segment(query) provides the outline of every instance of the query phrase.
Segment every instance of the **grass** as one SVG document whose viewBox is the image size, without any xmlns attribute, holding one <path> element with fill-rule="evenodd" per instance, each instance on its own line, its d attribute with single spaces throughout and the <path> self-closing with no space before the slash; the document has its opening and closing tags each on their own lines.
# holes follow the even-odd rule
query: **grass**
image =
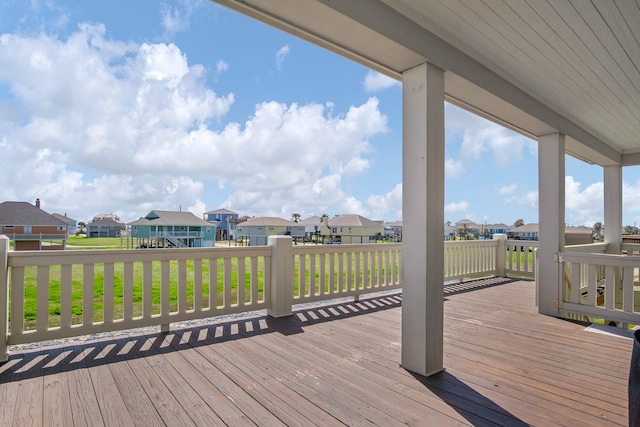
<svg viewBox="0 0 640 427">
<path fill-rule="evenodd" d="M 224 301 L 224 276 L 225 272 L 222 260 L 218 260 L 216 265 L 210 265 L 209 260 L 202 260 L 202 290 L 203 308 L 208 308 L 210 297 L 212 302 L 218 306 L 238 303 L 238 286 L 244 286 L 246 302 L 250 301 L 251 295 L 250 290 L 251 282 L 250 271 L 245 271 L 244 277 L 238 278 L 239 273 L 236 259 L 231 264 L 231 301 Z M 37 315 L 37 267 L 25 267 L 24 304 L 24 329 L 34 328 Z M 49 268 L 48 293 L 49 327 L 59 326 L 61 321 L 61 267 L 53 265 Z M 72 323 L 77 324 L 82 322 L 84 288 L 83 265 L 72 265 L 71 292 L 71 301 Z M 94 322 L 104 321 L 104 285 L 105 269 L 103 264 L 95 264 L 92 290 Z M 144 275 L 142 262 L 134 262 L 131 296 L 133 303 L 133 317 L 141 316 L 143 312 L 143 285 Z M 113 288 L 114 302 L 114 319 L 122 319 L 124 307 L 124 263 L 115 263 Z M 160 314 L 162 270 L 160 261 L 153 261 L 151 265 L 151 294 L 152 314 Z M 169 306 L 171 311 L 176 311 L 178 307 L 178 278 L 179 270 L 177 261 L 169 261 Z M 195 261 L 186 261 L 185 301 L 187 309 L 193 309 L 195 298 Z M 258 271 L 258 299 L 263 299 L 264 273 L 263 260 L 260 260 Z M 215 283 L 209 283 L 209 273 L 212 267 L 216 270 Z"/>
<path fill-rule="evenodd" d="M 209 301 L 218 306 L 229 306 L 238 303 L 239 290 L 244 288 L 244 302 L 250 302 L 252 297 L 251 290 L 252 283 L 250 259 L 246 259 L 244 273 L 238 269 L 238 258 L 232 258 L 228 263 L 229 273 L 231 278 L 230 301 L 224 301 L 224 288 L 225 264 L 223 259 L 214 260 L 212 264 L 208 259 L 203 259 L 199 268 L 202 274 L 201 293 L 204 309 L 209 308 Z M 315 266 L 314 279 L 310 280 L 310 257 L 306 259 L 303 283 L 300 283 L 300 262 L 297 256 L 294 268 L 294 295 L 314 294 L 320 291 L 321 277 L 325 294 L 333 284 L 333 291 L 338 291 L 337 287 L 348 282 L 352 287 L 356 282 L 362 284 L 365 278 L 363 270 L 364 262 L 360 263 L 360 273 L 347 273 L 347 257 L 351 256 L 352 269 L 356 264 L 355 260 L 356 254 L 334 254 L 327 257 L 333 257 L 334 272 L 329 271 L 329 260 L 325 259 L 325 271 L 321 271 L 321 255 L 315 255 Z M 59 326 L 61 322 L 61 292 L 62 282 L 60 265 L 54 265 L 49 267 L 48 288 L 48 320 L 49 328 Z M 24 326 L 26 330 L 34 328 L 37 316 L 37 276 L 38 272 L 36 267 L 26 267 L 24 274 Z M 76 264 L 71 266 L 71 302 L 72 324 L 82 324 L 84 289 L 84 268 L 82 264 Z M 93 301 L 93 322 L 104 322 L 105 264 L 95 264 L 93 268 L 93 283 L 90 296 Z M 124 262 L 113 264 L 113 303 L 114 319 L 122 319 L 124 315 L 125 288 L 124 283 Z M 134 262 L 131 296 L 133 303 L 133 317 L 140 317 L 143 313 L 144 262 Z M 162 301 L 162 262 L 153 260 L 150 264 L 151 278 L 151 314 L 159 314 Z M 196 261 L 190 260 L 185 262 L 186 280 L 184 284 L 186 296 L 185 303 L 188 310 L 194 308 L 196 294 Z M 177 311 L 179 290 L 179 268 L 178 261 L 169 261 L 168 266 L 169 270 L 169 306 L 171 311 Z M 257 297 L 260 302 L 264 297 L 264 258 L 259 258 L 257 272 Z M 365 277 L 374 278 L 379 274 L 384 277 L 386 265 L 373 267 L 369 261 Z M 103 243 L 106 248 L 113 250 L 116 239 L 93 238 L 89 239 L 79 238 L 80 242 L 92 241 L 98 243 Z M 214 269 L 213 282 L 210 284 L 210 271 Z M 339 270 L 339 260 L 342 256 L 342 271 Z"/>
<path fill-rule="evenodd" d="M 126 243 L 125 239 L 117 238 L 107 238 L 103 237 L 99 238 L 88 238 L 80 236 L 69 236 L 67 243 L 67 249 L 73 250 L 76 249 L 86 250 L 91 249 L 117 249 L 126 248 Z"/>
</svg>

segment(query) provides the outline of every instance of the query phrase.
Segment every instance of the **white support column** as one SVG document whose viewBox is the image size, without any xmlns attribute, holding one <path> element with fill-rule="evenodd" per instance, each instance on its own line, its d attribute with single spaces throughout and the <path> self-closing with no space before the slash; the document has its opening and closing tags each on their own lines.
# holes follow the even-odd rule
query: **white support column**
<svg viewBox="0 0 640 427">
<path fill-rule="evenodd" d="M 9 331 L 9 309 L 8 305 L 9 299 L 9 288 L 8 259 L 8 255 L 10 247 L 10 239 L 4 235 L 0 235 L 0 364 L 8 360 L 7 342 Z"/>
<path fill-rule="evenodd" d="M 507 235 L 502 233 L 497 233 L 493 235 L 493 240 L 497 240 L 496 257 L 496 276 L 501 277 L 506 277 L 506 272 L 507 264 L 506 260 L 507 240 Z"/>
<path fill-rule="evenodd" d="M 443 323 L 444 241 L 443 237 L 444 215 L 444 71 L 426 62 L 403 73 L 403 231 L 403 276 L 402 349 L 401 364 L 405 369 L 427 376 L 443 371 Z"/>
<path fill-rule="evenodd" d="M 268 246 L 272 247 L 271 266 L 271 303 L 268 309 L 268 315 L 275 317 L 292 316 L 293 292 L 294 258 L 292 244 L 292 238 L 289 236 L 278 235 L 268 236 Z"/>
<path fill-rule="evenodd" d="M 539 261 L 538 286 L 538 304 L 540 313 L 554 316 L 558 314 L 556 303 L 560 294 L 560 282 L 562 278 L 560 266 L 555 259 L 556 253 L 564 250 L 565 240 L 565 139 L 564 134 L 556 133 L 539 137 L 538 143 L 539 197 L 539 244 L 538 257 Z"/>
<path fill-rule="evenodd" d="M 604 241 L 607 245 L 607 253 L 614 254 L 620 254 L 621 248 L 622 234 L 622 167 L 618 165 L 616 166 L 608 166 L 604 167 Z"/>
</svg>

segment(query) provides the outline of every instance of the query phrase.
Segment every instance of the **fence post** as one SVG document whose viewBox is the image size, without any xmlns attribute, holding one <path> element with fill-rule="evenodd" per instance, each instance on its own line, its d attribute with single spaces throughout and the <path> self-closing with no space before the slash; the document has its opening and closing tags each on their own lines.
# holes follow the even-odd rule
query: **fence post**
<svg viewBox="0 0 640 427">
<path fill-rule="evenodd" d="M 507 235 L 498 233 L 493 235 L 493 239 L 497 241 L 496 258 L 496 276 L 501 277 L 506 277 L 506 267 L 507 245 Z"/>
<path fill-rule="evenodd" d="M 9 316 L 8 303 L 8 286 L 9 282 L 8 265 L 8 260 L 9 246 L 10 239 L 4 235 L 0 235 L 0 363 L 6 362 L 8 359 L 8 355 L 7 348 Z"/>
<path fill-rule="evenodd" d="M 272 247 L 271 264 L 271 302 L 268 314 L 273 317 L 283 317 L 292 315 L 293 296 L 294 262 L 292 239 L 290 236 L 284 236 L 279 235 L 268 237 L 268 246 Z"/>
</svg>

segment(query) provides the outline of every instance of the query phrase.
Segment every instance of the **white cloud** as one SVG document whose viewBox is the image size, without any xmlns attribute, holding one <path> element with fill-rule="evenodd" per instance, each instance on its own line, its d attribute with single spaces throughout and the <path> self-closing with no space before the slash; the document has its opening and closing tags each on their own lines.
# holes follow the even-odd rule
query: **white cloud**
<svg viewBox="0 0 640 427">
<path fill-rule="evenodd" d="M 367 73 L 363 82 L 363 85 L 365 92 L 370 93 L 378 92 L 394 86 L 401 86 L 401 82 L 397 80 L 391 78 L 378 72 L 370 70 Z"/>
<path fill-rule="evenodd" d="M 181 0 L 176 4 L 160 3 L 160 11 L 161 23 L 165 37 L 169 39 L 173 37 L 176 33 L 188 30 L 189 29 L 191 17 L 195 8 L 200 4 L 200 0 Z"/>
<path fill-rule="evenodd" d="M 464 174 L 465 170 L 466 170 L 464 164 L 461 160 L 457 160 L 449 158 L 445 160 L 445 178 L 450 179 L 458 177 Z"/>
<path fill-rule="evenodd" d="M 368 210 L 371 214 L 371 219 L 376 219 L 383 218 L 390 215 L 397 220 L 402 220 L 402 183 L 398 183 L 391 191 L 381 195 L 371 195 L 367 198 L 366 203 Z"/>
<path fill-rule="evenodd" d="M 565 180 L 566 222 L 572 225 L 581 225 L 592 224 L 598 221 L 603 221 L 604 211 L 603 193 L 604 187 L 602 182 L 597 182 L 589 185 L 582 190 L 582 183 L 577 181 L 571 176 L 567 176 Z"/>
<path fill-rule="evenodd" d="M 529 191 L 525 193 L 521 194 L 515 194 L 511 197 L 505 200 L 505 204 L 514 203 L 520 206 L 527 207 L 532 211 L 535 211 L 537 214 L 539 202 L 538 190 L 534 191 Z"/>
<path fill-rule="evenodd" d="M 446 108 L 445 134 L 448 142 L 460 140 L 460 151 L 457 159 L 451 158 L 447 160 L 451 168 L 450 178 L 458 177 L 466 172 L 468 163 L 476 162 L 484 156 L 490 156 L 493 161 L 493 167 L 506 168 L 523 161 L 526 150 L 529 157 L 537 158 L 537 142 L 509 130 L 501 126 L 447 103 Z"/>
<path fill-rule="evenodd" d="M 448 204 L 445 205 L 445 214 L 450 214 L 463 212 L 467 211 L 469 207 L 469 203 L 464 200 L 463 200 L 456 202 L 452 202 Z"/>
<path fill-rule="evenodd" d="M 126 220 L 135 219 L 153 209 L 176 209 L 180 206 L 198 212 L 204 208 L 204 202 L 227 206 L 239 212 L 258 215 L 275 214 L 288 218 L 292 212 L 324 212 L 331 206 L 364 207 L 342 189 L 349 179 L 368 170 L 374 154 L 369 139 L 387 131 L 387 117 L 380 112 L 378 99 L 372 97 L 363 104 L 351 106 L 346 113 L 334 112 L 332 103 L 303 105 L 266 102 L 258 104 L 253 115 L 244 123 L 221 123 L 234 102 L 234 94 L 219 95 L 206 85 L 205 67 L 188 63 L 186 55 L 174 44 L 156 43 L 137 44 L 106 40 L 104 26 L 85 24 L 64 40 L 44 35 L 33 36 L 0 35 L 0 86 L 8 87 L 10 95 L 0 99 L 0 112 L 10 111 L 0 123 L 0 143 L 8 147 L 0 158 L 0 182 L 12 182 L 11 186 L 0 187 L 0 200 L 34 200 L 38 196 L 51 211 L 60 211 L 86 221 L 98 212 L 115 212 Z M 210 201 L 204 195 L 206 186 L 225 190 L 224 200 Z"/>
<path fill-rule="evenodd" d="M 509 195 L 513 194 L 517 191 L 518 187 L 518 183 L 514 183 L 500 187 L 497 189 L 497 193 L 501 195 Z"/>
<path fill-rule="evenodd" d="M 347 196 L 340 204 L 340 213 L 357 214 L 366 217 L 370 217 L 371 215 L 369 211 L 363 206 L 363 203 L 352 196 Z"/>
<path fill-rule="evenodd" d="M 282 47 L 276 52 L 276 67 L 279 72 L 281 72 L 283 68 L 284 59 L 287 57 L 290 52 L 290 49 L 288 45 L 286 45 Z"/>
<path fill-rule="evenodd" d="M 223 60 L 218 60 L 216 63 L 216 74 L 220 74 L 228 70 L 229 66 L 227 62 Z"/>
</svg>

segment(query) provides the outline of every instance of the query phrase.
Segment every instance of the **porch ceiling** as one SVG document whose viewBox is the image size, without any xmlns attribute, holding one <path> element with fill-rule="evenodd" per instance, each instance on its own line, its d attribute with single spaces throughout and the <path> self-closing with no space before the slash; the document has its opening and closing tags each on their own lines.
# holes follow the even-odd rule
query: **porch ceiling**
<svg viewBox="0 0 640 427">
<path fill-rule="evenodd" d="M 503 0 L 354 0 L 345 1 L 323 0 L 212 0 L 336 52 L 399 80 L 402 72 L 425 61 L 432 62 L 445 70 L 445 91 L 449 101 L 534 138 L 555 131 L 565 132 L 567 152 L 584 160 L 602 165 L 621 164 L 640 164 L 640 25 L 640 5 L 637 0 L 597 2 L 556 0 L 522 0 L 516 3 Z"/>
</svg>

